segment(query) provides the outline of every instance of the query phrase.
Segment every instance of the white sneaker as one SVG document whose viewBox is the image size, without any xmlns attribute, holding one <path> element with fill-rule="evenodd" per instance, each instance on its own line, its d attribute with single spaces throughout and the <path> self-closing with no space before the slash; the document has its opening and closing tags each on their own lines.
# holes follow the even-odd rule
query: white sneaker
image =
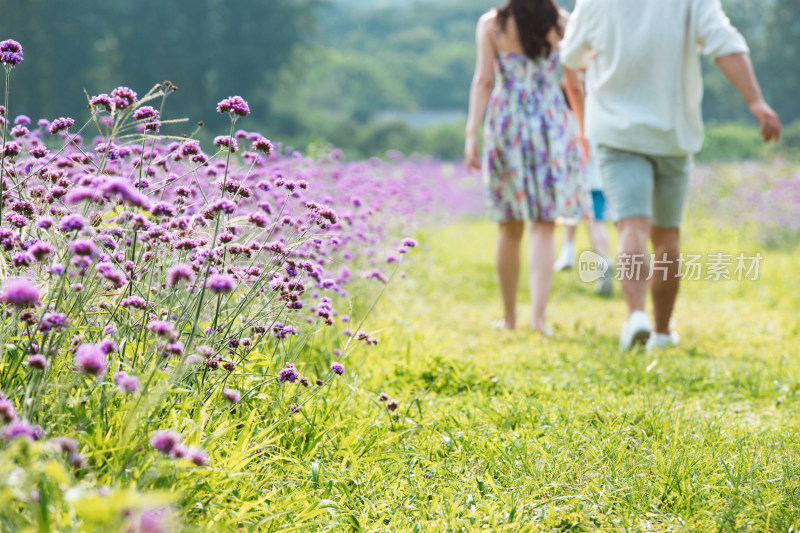
<svg viewBox="0 0 800 533">
<path fill-rule="evenodd" d="M 623 326 L 620 336 L 620 346 L 622 350 L 628 350 L 637 345 L 645 345 L 648 341 L 650 337 L 652 328 L 647 314 L 643 311 L 633 312 Z"/>
<path fill-rule="evenodd" d="M 575 260 L 575 248 L 573 243 L 565 243 L 562 248 L 558 257 L 554 265 L 554 271 L 558 272 L 570 269 L 574 266 Z"/>
<path fill-rule="evenodd" d="M 676 346 L 679 344 L 679 336 L 675 331 L 671 331 L 669 334 L 653 333 L 648 340 L 646 346 L 646 350 L 650 351 L 658 349 L 663 349 Z"/>
<path fill-rule="evenodd" d="M 613 293 L 614 263 L 608 258 L 604 258 L 608 266 L 608 268 L 601 278 L 597 280 L 595 287 L 595 294 L 602 296 L 609 296 Z"/>
</svg>

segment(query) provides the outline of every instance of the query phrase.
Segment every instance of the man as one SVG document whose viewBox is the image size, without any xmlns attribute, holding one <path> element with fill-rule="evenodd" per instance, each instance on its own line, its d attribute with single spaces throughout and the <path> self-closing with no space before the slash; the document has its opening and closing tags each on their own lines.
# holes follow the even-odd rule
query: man
<svg viewBox="0 0 800 533">
<path fill-rule="evenodd" d="M 718 0 L 578 0 L 561 45 L 561 62 L 573 69 L 587 68 L 587 138 L 594 145 L 614 221 L 619 231 L 618 265 L 629 316 L 622 329 L 619 343 L 624 350 L 645 342 L 648 350 L 678 344 L 678 335 L 670 329 L 670 321 L 679 287 L 679 229 L 687 194 L 693 154 L 701 149 L 703 130 L 701 113 L 702 87 L 700 52 L 714 57 L 718 66 L 745 99 L 751 112 L 760 124 L 763 141 L 779 140 L 781 126 L 778 117 L 763 98 L 750 62 L 747 44 L 725 15 Z M 647 257 L 647 237 L 652 241 L 653 255 L 658 264 L 650 281 L 655 323 L 654 331 L 644 310 L 650 266 Z"/>
</svg>

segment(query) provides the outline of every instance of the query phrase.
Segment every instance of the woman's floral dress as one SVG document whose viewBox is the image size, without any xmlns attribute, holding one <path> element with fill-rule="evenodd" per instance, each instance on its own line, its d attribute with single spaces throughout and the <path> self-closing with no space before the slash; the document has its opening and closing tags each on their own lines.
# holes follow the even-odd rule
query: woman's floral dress
<svg viewBox="0 0 800 533">
<path fill-rule="evenodd" d="M 484 130 L 483 175 L 487 190 L 487 209 L 489 218 L 496 222 L 516 220 L 553 221 L 558 218 L 575 219 L 589 219 L 592 206 L 586 183 L 581 146 L 578 139 L 577 121 L 567 105 L 561 86 L 562 74 L 558 59 L 558 52 L 554 50 L 549 56 L 533 60 L 521 53 L 501 52 L 497 55 L 499 67 L 487 112 Z"/>
</svg>

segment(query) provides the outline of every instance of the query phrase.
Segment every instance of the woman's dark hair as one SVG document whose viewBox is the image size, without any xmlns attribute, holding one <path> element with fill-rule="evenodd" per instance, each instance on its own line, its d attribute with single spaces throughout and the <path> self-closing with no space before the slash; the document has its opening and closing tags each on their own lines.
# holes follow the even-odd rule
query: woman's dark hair
<svg viewBox="0 0 800 533">
<path fill-rule="evenodd" d="M 507 4 L 498 10 L 497 17 L 498 27 L 502 30 L 506 29 L 508 21 L 512 16 L 517 26 L 519 37 L 525 53 L 528 57 L 535 59 L 541 56 L 548 56 L 552 51 L 552 46 L 548 39 L 549 32 L 554 28 L 560 35 L 562 31 L 559 22 L 559 10 L 553 0 L 508 0 Z"/>
</svg>

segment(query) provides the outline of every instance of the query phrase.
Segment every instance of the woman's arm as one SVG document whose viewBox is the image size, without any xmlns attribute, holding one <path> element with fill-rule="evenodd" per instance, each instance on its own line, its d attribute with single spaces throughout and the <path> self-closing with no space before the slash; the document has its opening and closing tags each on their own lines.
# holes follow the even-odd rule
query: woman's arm
<svg viewBox="0 0 800 533">
<path fill-rule="evenodd" d="M 585 93 L 583 77 L 578 71 L 564 67 L 564 80 L 565 92 L 570 106 L 577 118 L 580 130 L 581 136 L 584 136 L 584 122 L 585 100 Z"/>
<path fill-rule="evenodd" d="M 469 112 L 466 129 L 465 157 L 468 168 L 480 169 L 480 159 L 478 153 L 478 133 L 484 117 L 493 85 L 494 71 L 494 60 L 496 53 L 496 46 L 491 34 L 496 18 L 495 12 L 485 14 L 479 21 L 476 32 L 477 58 L 475 71 L 471 85 L 469 104 Z"/>
</svg>

